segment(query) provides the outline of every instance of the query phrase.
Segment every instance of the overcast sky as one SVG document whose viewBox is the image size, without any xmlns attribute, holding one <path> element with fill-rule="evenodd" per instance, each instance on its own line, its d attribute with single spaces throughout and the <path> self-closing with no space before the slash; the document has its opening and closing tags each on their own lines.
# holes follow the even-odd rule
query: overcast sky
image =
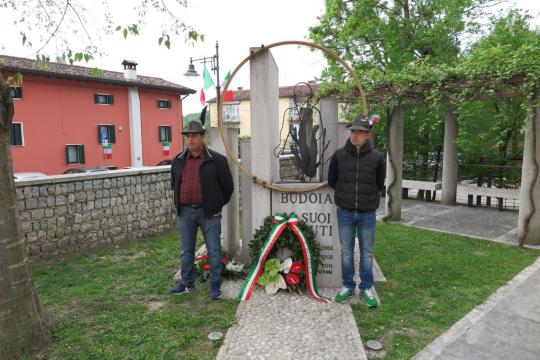
<svg viewBox="0 0 540 360">
<path fill-rule="evenodd" d="M 205 41 L 194 46 L 183 43 L 182 39 L 174 39 L 170 50 L 157 46 L 158 32 L 149 30 L 145 27 L 141 36 L 126 40 L 118 33 L 102 37 L 97 45 L 103 50 L 104 55 L 83 66 L 95 66 L 114 71 L 122 71 L 121 63 L 123 59 L 135 60 L 138 64 L 138 74 L 159 77 L 198 90 L 202 87 L 202 79 L 189 80 L 184 76 L 190 57 L 197 58 L 215 55 L 215 43 L 219 40 L 220 52 L 220 73 L 221 79 L 248 55 L 249 48 L 284 40 L 306 40 L 309 27 L 317 24 L 317 17 L 324 12 L 324 0 L 275 0 L 271 1 L 249 0 L 188 0 L 188 8 L 175 7 L 179 16 L 206 36 Z M 280 86 L 293 85 L 298 82 L 311 80 L 319 74 L 327 62 L 319 51 L 311 52 L 307 49 L 294 46 L 286 46 L 273 51 L 280 73 Z M 21 46 L 18 29 L 6 29 L 6 24 L 10 24 L 12 19 L 4 10 L 0 10 L 0 22 L 3 34 L 0 44 L 1 54 L 34 58 L 34 51 Z M 503 7 L 516 7 L 527 9 L 534 18 L 533 25 L 540 26 L 540 0 L 510 0 Z M 113 14 L 120 20 L 130 14 L 129 0 L 109 0 Z M 101 24 L 101 19 L 92 17 L 101 1 L 72 0 L 76 4 L 88 8 L 90 28 L 92 23 Z M 200 111 L 199 93 L 184 99 L 184 114 Z M 232 85 L 232 89 L 241 86 L 249 88 L 249 68 L 247 64 Z M 202 74 L 202 64 L 195 64 L 198 72 Z M 214 96 L 215 92 L 208 90 L 207 99 Z M 151 16 L 148 23 L 153 25 Z M 54 48 L 54 40 L 50 46 Z"/>
</svg>

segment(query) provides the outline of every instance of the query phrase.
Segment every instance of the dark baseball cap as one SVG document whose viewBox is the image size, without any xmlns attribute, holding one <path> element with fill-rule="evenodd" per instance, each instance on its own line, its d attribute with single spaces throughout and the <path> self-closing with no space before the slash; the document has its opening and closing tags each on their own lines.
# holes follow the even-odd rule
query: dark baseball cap
<svg viewBox="0 0 540 360">
<path fill-rule="evenodd" d="M 361 115 L 355 119 L 351 124 L 347 125 L 347 128 L 351 130 L 365 131 L 369 131 L 371 130 L 371 126 L 369 122 L 369 118 L 365 115 Z"/>
<path fill-rule="evenodd" d="M 205 130 L 202 125 L 200 121 L 190 121 L 183 130 L 181 134 L 196 133 L 204 134 L 205 132 Z"/>
</svg>

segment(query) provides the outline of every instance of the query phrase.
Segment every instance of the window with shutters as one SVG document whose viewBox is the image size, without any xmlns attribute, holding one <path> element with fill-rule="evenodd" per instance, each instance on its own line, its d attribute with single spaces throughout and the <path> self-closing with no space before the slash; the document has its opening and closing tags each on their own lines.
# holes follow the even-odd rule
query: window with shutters
<svg viewBox="0 0 540 360">
<path fill-rule="evenodd" d="M 16 146 L 24 146 L 23 125 L 22 123 L 17 123 L 13 122 L 11 125 L 10 137 L 10 141 L 11 145 Z"/>
<path fill-rule="evenodd" d="M 172 140 L 172 130 L 171 126 L 163 125 L 164 126 L 159 126 L 159 141 L 161 142 L 166 141 L 171 142 Z"/>
<path fill-rule="evenodd" d="M 67 145 L 66 146 L 66 160 L 67 164 L 84 164 L 85 162 L 84 149 L 84 145 L 80 144 L 69 144 Z"/>
<path fill-rule="evenodd" d="M 19 99 L 23 97 L 22 87 L 18 86 L 14 86 L 10 87 L 10 94 L 13 99 Z"/>
<path fill-rule="evenodd" d="M 114 144 L 115 142 L 115 125 L 109 124 L 102 124 L 98 125 L 98 143 L 102 144 L 103 143 L 109 143 Z"/>
<path fill-rule="evenodd" d="M 169 100 L 161 99 L 157 101 L 158 108 L 163 109 L 170 109 L 171 107 L 171 101 Z"/>
<path fill-rule="evenodd" d="M 110 105 L 114 104 L 114 96 L 110 94 L 94 94 L 94 100 L 95 104 L 108 105 Z"/>
</svg>

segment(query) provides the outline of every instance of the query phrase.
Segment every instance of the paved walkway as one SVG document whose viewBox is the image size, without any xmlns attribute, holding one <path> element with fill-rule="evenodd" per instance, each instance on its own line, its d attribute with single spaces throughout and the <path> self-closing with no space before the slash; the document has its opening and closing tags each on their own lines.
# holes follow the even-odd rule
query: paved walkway
<svg viewBox="0 0 540 360">
<path fill-rule="evenodd" d="M 485 302 L 474 309 L 456 323 L 446 332 L 435 340 L 413 358 L 415 360 L 441 359 L 450 360 L 475 359 L 496 360 L 510 359 L 523 360 L 540 360 L 540 257 L 535 263 L 522 271 L 513 279 L 490 296 Z"/>
<path fill-rule="evenodd" d="M 314 301 L 308 297 L 280 292 L 274 295 L 267 295 L 262 289 L 256 289 L 249 301 L 240 302 L 237 312 L 238 323 L 229 330 L 217 359 L 358 359 L 367 359 L 350 305 L 337 303 L 323 304 Z M 324 296 L 332 295 L 323 292 Z"/>
<path fill-rule="evenodd" d="M 260 289 L 254 292 L 251 300 L 240 304 L 237 311 L 237 324 L 230 328 L 226 335 L 223 345 L 218 354 L 217 359 L 367 359 L 362 340 L 349 305 L 332 303 L 325 305 L 317 303 L 306 296 L 298 296 L 284 293 L 270 296 Z M 540 259 L 526 269 L 462 319 L 418 354 L 414 358 L 418 360 L 433 359 L 540 359 Z M 470 208 L 463 206 L 445 206 L 438 203 L 429 203 L 412 200 L 404 200 L 401 224 L 459 234 L 510 244 L 517 245 L 517 212 L 482 208 Z M 240 289 L 241 283 L 227 283 L 222 287 L 225 297 L 234 298 Z M 333 298 L 336 290 L 321 289 L 322 295 Z M 377 271 L 377 280 L 384 280 L 381 273 Z M 382 216 L 383 209 L 377 215 Z"/>
<path fill-rule="evenodd" d="M 268 295 L 258 286 L 249 301 L 241 302 L 236 313 L 237 323 L 228 330 L 223 345 L 216 359 L 295 359 L 367 359 L 359 332 L 349 303 L 345 304 L 334 303 L 322 304 L 315 301 L 306 295 L 302 296 L 280 292 L 274 295 Z M 241 289 L 242 282 L 236 281 L 223 282 L 222 289 L 224 297 L 234 299 Z M 387 281 L 375 261 L 374 268 L 374 278 L 376 282 Z M 337 290 L 320 288 L 319 293 L 326 298 L 333 299 Z M 350 303 L 361 302 L 357 293 Z M 357 265 L 360 258 L 357 251 L 354 258 Z M 358 274 L 354 280 L 359 283 Z"/>
</svg>

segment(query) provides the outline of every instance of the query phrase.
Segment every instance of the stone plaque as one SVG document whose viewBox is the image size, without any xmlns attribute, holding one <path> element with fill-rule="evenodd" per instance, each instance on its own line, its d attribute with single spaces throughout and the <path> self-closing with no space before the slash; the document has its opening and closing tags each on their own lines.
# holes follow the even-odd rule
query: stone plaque
<svg viewBox="0 0 540 360">
<path fill-rule="evenodd" d="M 277 212 L 296 213 L 299 219 L 311 225 L 316 235 L 316 240 L 320 243 L 322 264 L 319 268 L 317 276 L 317 283 L 319 287 L 330 288 L 340 288 L 342 283 L 341 276 L 341 261 L 339 237 L 337 222 L 336 210 L 333 199 L 333 189 L 326 187 L 312 192 L 304 193 L 288 193 L 272 192 L 272 211 L 274 215 Z M 301 184 L 290 184 L 289 182 L 288 187 L 298 186 L 300 188 L 304 188 L 310 185 L 305 183 Z"/>
</svg>

